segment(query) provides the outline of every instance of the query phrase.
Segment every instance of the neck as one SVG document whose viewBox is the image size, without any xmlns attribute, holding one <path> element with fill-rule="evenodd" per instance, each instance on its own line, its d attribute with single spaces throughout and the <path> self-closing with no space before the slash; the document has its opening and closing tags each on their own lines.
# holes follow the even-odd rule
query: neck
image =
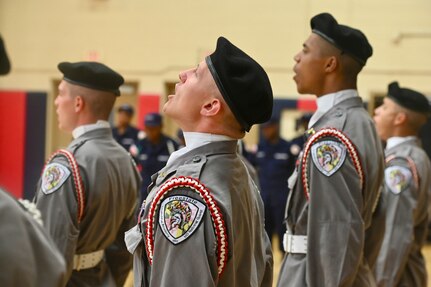
<svg viewBox="0 0 431 287">
<path fill-rule="evenodd" d="M 352 89 L 357 90 L 357 86 L 356 81 L 338 80 L 329 80 L 322 90 L 319 94 L 316 94 L 317 97 L 320 97 L 329 94 L 338 92 L 343 90 Z"/>
</svg>

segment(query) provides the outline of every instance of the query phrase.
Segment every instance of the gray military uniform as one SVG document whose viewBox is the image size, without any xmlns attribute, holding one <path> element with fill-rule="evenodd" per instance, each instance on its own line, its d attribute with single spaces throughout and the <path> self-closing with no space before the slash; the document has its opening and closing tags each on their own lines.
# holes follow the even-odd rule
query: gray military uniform
<svg viewBox="0 0 431 287">
<path fill-rule="evenodd" d="M 187 152 L 171 162 L 154 176 L 149 195 L 141 211 L 140 224 L 129 231 L 126 237 L 128 248 L 134 255 L 135 286 L 188 286 L 272 286 L 272 253 L 269 241 L 264 229 L 263 204 L 256 186 L 248 174 L 245 166 L 236 152 L 236 141 L 222 141 L 209 143 Z M 213 202 L 206 197 L 204 192 L 200 193 L 188 186 L 184 186 L 182 176 L 189 177 L 191 182 L 200 182 L 211 195 Z M 182 218 L 182 227 L 193 221 L 193 217 L 189 220 L 188 214 L 193 214 L 195 209 L 199 215 L 189 228 L 184 228 L 178 233 L 179 228 L 175 227 L 176 218 Z M 226 229 L 222 232 L 218 221 L 213 219 L 222 218 Z M 163 195 L 169 182 L 173 188 Z M 182 206 L 181 213 L 177 210 L 172 206 Z"/>
<path fill-rule="evenodd" d="M 46 165 L 35 197 L 36 204 L 41 211 L 45 225 L 67 262 L 68 286 L 122 286 L 132 265 L 132 258 L 124 245 L 123 234 L 136 222 L 133 215 L 136 208 L 139 187 L 141 179 L 130 156 L 113 138 L 110 128 L 99 128 L 85 133 L 71 142 L 67 149 L 74 155 L 78 164 L 84 186 L 83 212 L 82 221 L 78 222 L 79 209 L 80 205 L 76 190 L 77 186 L 72 175 L 68 175 L 72 170 L 69 163 L 63 155 L 56 156 Z M 87 254 L 97 251 L 103 251 L 103 259 L 93 268 L 74 270 L 73 265 L 75 255 Z"/>
<path fill-rule="evenodd" d="M 11 287 L 16 286 L 37 287 L 41 286 L 52 287 L 62 287 L 65 283 L 65 273 L 66 269 L 64 260 L 62 256 L 51 239 L 41 225 L 35 221 L 29 213 L 10 195 L 0 189 L 0 222 L 1 226 L 0 239 L 0 286 L 6 286 Z"/>
<path fill-rule="evenodd" d="M 286 207 L 286 224 L 288 232 L 293 240 L 306 238 L 306 243 L 302 244 L 302 251 L 292 249 L 285 255 L 277 286 L 307 286 L 314 287 L 329 286 L 375 286 L 375 281 L 367 262 L 367 257 L 364 250 L 366 229 L 370 227 L 372 214 L 378 198 L 378 192 L 383 176 L 384 163 L 383 158 L 383 151 L 372 121 L 359 97 L 349 97 L 331 107 L 312 127 L 316 133 L 309 137 L 297 167 L 298 177 L 289 179 L 292 189 Z"/>
<path fill-rule="evenodd" d="M 417 139 L 411 138 L 386 150 L 386 158 L 387 164 L 385 172 L 384 191 L 382 195 L 386 212 L 386 229 L 383 244 L 379 254 L 375 270 L 378 286 L 427 286 L 427 272 L 424 259 L 421 250 L 425 243 L 428 224 L 428 215 L 427 211 L 431 184 L 431 172 L 430 163 L 426 154 L 419 146 Z"/>
</svg>

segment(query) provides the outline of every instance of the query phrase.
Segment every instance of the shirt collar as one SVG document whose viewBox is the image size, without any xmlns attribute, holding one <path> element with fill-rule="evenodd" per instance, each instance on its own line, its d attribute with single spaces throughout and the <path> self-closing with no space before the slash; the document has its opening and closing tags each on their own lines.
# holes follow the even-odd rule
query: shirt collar
<svg viewBox="0 0 431 287">
<path fill-rule="evenodd" d="M 103 128 L 110 128 L 110 126 L 109 122 L 103 120 L 99 120 L 94 124 L 92 124 L 82 125 L 76 128 L 72 131 L 72 135 L 74 139 L 75 139 L 81 136 L 90 131 Z"/>
<path fill-rule="evenodd" d="M 386 147 L 385 149 L 387 150 L 393 147 L 405 142 L 413 139 L 415 140 L 418 138 L 414 136 L 408 136 L 406 137 L 392 137 L 387 139 L 386 143 Z"/>
<path fill-rule="evenodd" d="M 184 132 L 184 135 L 186 146 L 187 147 L 191 148 L 189 149 L 194 149 L 208 143 L 221 141 L 236 140 L 226 135 L 220 135 L 207 133 L 191 132 Z"/>
<path fill-rule="evenodd" d="M 347 90 L 343 90 L 333 93 L 327 94 L 317 98 L 316 102 L 317 106 L 317 109 L 310 120 L 309 124 L 309 128 L 313 126 L 322 116 L 334 106 L 339 103 L 349 98 L 351 98 L 359 96 L 357 90 L 353 89 L 345 89 Z"/>
<path fill-rule="evenodd" d="M 169 158 L 167 165 L 174 161 L 176 159 L 183 155 L 189 151 L 197 148 L 204 145 L 213 142 L 226 141 L 237 140 L 225 135 L 220 135 L 207 133 L 193 132 L 184 132 L 184 137 L 186 146 L 172 153 Z"/>
<path fill-rule="evenodd" d="M 345 90 L 339 91 L 335 93 L 331 93 L 317 98 L 317 102 L 318 110 L 324 112 L 328 111 L 331 108 L 335 105 L 346 99 L 358 96 L 358 92 L 356 90 L 352 89 L 349 89 Z"/>
</svg>

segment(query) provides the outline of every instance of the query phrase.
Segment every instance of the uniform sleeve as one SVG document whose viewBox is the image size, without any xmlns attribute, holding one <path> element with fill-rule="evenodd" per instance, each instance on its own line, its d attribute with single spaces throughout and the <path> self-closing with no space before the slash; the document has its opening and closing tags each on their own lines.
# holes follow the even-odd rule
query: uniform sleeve
<svg viewBox="0 0 431 287">
<path fill-rule="evenodd" d="M 46 166 L 42 174 L 42 178 L 38 184 L 38 189 L 36 193 L 35 200 L 37 207 L 41 212 L 44 225 L 59 249 L 60 253 L 64 256 L 67 267 L 67 278 L 70 278 L 73 267 L 73 258 L 75 254 L 79 232 L 77 214 L 78 205 L 73 180 L 68 163 L 62 157 L 56 157 L 51 164 Z M 52 169 L 48 170 L 52 164 Z"/>
<path fill-rule="evenodd" d="M 312 160 L 309 161 L 309 194 L 307 262 L 307 280 L 310 287 L 327 286 L 351 286 L 355 279 L 363 253 L 364 239 L 364 226 L 361 215 L 362 207 L 362 191 L 359 177 L 354 165 L 343 144 L 337 141 L 323 141 L 316 144 L 311 148 Z"/>
<path fill-rule="evenodd" d="M 414 227 L 414 215 L 418 202 L 418 191 L 413 180 L 411 170 L 403 166 L 392 166 L 385 169 L 385 188 L 383 193 L 386 213 L 386 219 L 385 234 L 382 246 L 376 264 L 375 273 L 378 286 L 397 286 L 399 280 L 406 264 L 414 239 L 413 233 Z"/>
<path fill-rule="evenodd" d="M 23 286 L 34 287 L 38 286 L 55 287 L 65 286 L 65 265 L 64 260 L 52 241 L 41 226 L 28 214 L 9 196 L 0 189 L 0 222 L 2 229 L 0 233 L 0 286 Z"/>
<path fill-rule="evenodd" d="M 381 194 L 374 211 L 372 215 L 372 219 L 370 227 L 366 230 L 364 252 L 367 259 L 368 264 L 371 270 L 374 270 L 375 265 L 381 248 L 384 237 L 385 231 L 385 222 L 386 218 L 385 209 L 385 200 Z"/>
<path fill-rule="evenodd" d="M 265 255 L 264 253 L 265 259 L 264 258 L 265 265 L 264 270 L 264 274 L 261 284 L 260 282 L 260 286 L 265 287 L 271 287 L 273 284 L 273 267 L 274 263 L 273 262 L 273 258 L 272 247 L 271 242 L 265 230 L 263 230 L 263 236 L 264 238 L 263 243 L 265 247 L 264 249 L 265 251 Z"/>
<path fill-rule="evenodd" d="M 154 248 L 149 286 L 155 287 L 162 286 L 176 286 L 180 287 L 195 286 L 216 286 L 218 278 L 217 267 L 217 256 L 216 251 L 217 243 L 213 225 L 208 208 L 192 191 L 184 190 L 180 192 L 175 191 L 168 197 L 161 200 L 160 207 L 154 217 Z M 147 238 L 145 243 L 148 244 Z"/>
<path fill-rule="evenodd" d="M 136 224 L 135 215 L 135 208 L 131 213 L 130 217 L 124 220 L 120 228 L 115 241 L 109 247 L 105 249 L 105 254 L 107 263 L 111 271 L 117 286 L 123 286 L 127 278 L 128 274 L 132 267 L 133 262 L 133 258 L 127 249 L 125 243 L 124 238 L 124 234 Z"/>
</svg>

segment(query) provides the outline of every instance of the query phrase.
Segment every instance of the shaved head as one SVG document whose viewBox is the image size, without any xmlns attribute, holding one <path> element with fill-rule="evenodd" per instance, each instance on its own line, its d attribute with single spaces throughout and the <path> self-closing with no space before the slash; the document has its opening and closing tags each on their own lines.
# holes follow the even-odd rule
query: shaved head
<svg viewBox="0 0 431 287">
<path fill-rule="evenodd" d="M 80 86 L 75 85 L 71 85 L 71 91 L 72 95 L 77 96 L 81 96 L 84 100 L 89 110 L 93 116 L 101 120 L 106 120 L 108 119 L 114 105 L 116 97 L 113 93 L 91 89 Z"/>
</svg>

